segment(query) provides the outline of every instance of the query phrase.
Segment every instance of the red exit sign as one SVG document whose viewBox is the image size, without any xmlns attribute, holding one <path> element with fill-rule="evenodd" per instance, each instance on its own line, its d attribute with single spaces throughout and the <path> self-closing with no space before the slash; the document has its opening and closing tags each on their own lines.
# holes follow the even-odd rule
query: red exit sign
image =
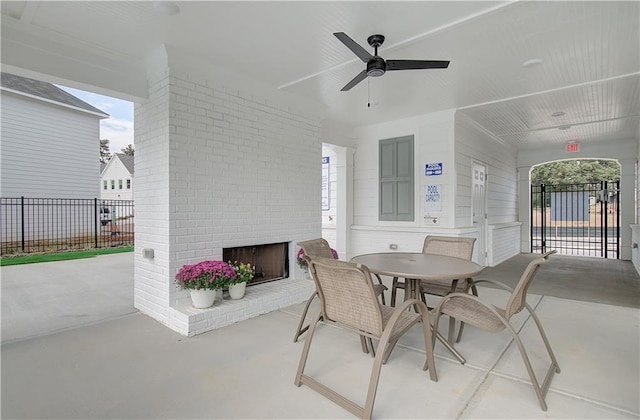
<svg viewBox="0 0 640 420">
<path fill-rule="evenodd" d="M 579 150 L 579 143 L 577 142 L 573 143 L 567 143 L 566 146 L 566 152 L 569 153 L 578 152 Z"/>
</svg>

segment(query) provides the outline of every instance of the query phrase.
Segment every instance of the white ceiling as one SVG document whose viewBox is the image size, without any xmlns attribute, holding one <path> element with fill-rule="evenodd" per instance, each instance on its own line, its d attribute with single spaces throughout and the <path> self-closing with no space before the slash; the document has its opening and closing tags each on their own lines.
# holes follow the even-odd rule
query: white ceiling
<svg viewBox="0 0 640 420">
<path fill-rule="evenodd" d="M 132 61 L 143 61 L 156 46 L 164 44 L 213 60 L 216 64 L 269 85 L 326 105 L 327 118 L 359 126 L 447 109 L 459 109 L 490 132 L 520 149 L 577 140 L 584 143 L 640 138 L 640 2 L 584 1 L 552 2 L 414 1 L 336 2 L 208 1 L 176 2 L 181 12 L 171 17 L 158 11 L 155 2 L 108 2 L 2 1 L 2 42 L 28 43 L 31 33 L 100 56 L 122 56 Z M 452 60 L 447 70 L 417 70 L 394 72 L 361 83 L 346 93 L 339 90 L 366 66 L 331 34 L 343 31 L 372 53 L 365 39 L 376 32 L 387 37 L 378 54 L 387 59 L 419 59 Z M 529 59 L 542 59 L 542 63 L 528 69 L 521 64 Z M 560 117 L 551 117 L 556 110 L 566 113 Z M 11 57 L 2 63 L 16 66 Z"/>
</svg>

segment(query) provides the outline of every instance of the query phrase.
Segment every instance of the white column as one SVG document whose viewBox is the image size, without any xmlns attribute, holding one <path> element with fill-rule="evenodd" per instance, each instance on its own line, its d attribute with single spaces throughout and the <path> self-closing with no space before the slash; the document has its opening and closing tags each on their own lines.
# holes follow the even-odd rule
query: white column
<svg viewBox="0 0 640 420">
<path fill-rule="evenodd" d="M 531 194 L 530 185 L 530 176 L 531 166 L 517 167 L 517 175 L 518 179 L 517 184 L 518 208 L 518 221 L 522 222 L 521 227 L 521 241 L 520 252 L 529 253 L 531 252 L 531 242 L 530 231 L 531 221 L 530 198 Z"/>
</svg>

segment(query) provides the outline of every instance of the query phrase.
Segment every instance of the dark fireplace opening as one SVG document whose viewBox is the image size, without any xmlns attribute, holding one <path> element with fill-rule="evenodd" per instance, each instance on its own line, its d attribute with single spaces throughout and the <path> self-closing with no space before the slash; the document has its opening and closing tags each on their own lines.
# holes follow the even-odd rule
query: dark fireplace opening
<svg viewBox="0 0 640 420">
<path fill-rule="evenodd" d="M 255 276 L 247 285 L 252 285 L 287 278 L 289 275 L 288 242 L 267 244 L 228 248 L 223 248 L 223 260 L 225 261 L 249 263 L 255 267 Z"/>
</svg>

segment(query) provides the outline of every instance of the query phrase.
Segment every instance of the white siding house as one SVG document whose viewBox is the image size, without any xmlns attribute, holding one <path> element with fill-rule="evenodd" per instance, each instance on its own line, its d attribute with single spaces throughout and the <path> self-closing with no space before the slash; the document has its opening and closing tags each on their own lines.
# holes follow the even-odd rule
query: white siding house
<svg viewBox="0 0 640 420">
<path fill-rule="evenodd" d="M 134 157 L 119 153 L 115 153 L 105 165 L 100 174 L 100 187 L 101 191 L 100 198 L 104 200 L 133 200 L 133 184 L 134 162 Z"/>
<path fill-rule="evenodd" d="M 107 114 L 51 84 L 2 72 L 1 79 L 0 96 L 2 115 L 0 150 L 0 196 L 2 200 L 0 216 L 5 222 L 0 238 L 9 250 L 19 242 L 24 252 L 24 240 L 34 242 L 82 237 L 93 232 L 95 228 L 92 222 L 97 217 L 94 199 L 99 197 L 98 169 L 99 165 L 99 123 Z"/>
<path fill-rule="evenodd" d="M 75 97 L 52 84 L 9 74 L 3 72 L 0 92 L 2 115 L 0 154 L 0 197 L 64 198 L 99 198 L 99 187 L 97 174 L 99 167 L 99 124 L 101 119 L 108 118 L 107 114 Z"/>
</svg>

